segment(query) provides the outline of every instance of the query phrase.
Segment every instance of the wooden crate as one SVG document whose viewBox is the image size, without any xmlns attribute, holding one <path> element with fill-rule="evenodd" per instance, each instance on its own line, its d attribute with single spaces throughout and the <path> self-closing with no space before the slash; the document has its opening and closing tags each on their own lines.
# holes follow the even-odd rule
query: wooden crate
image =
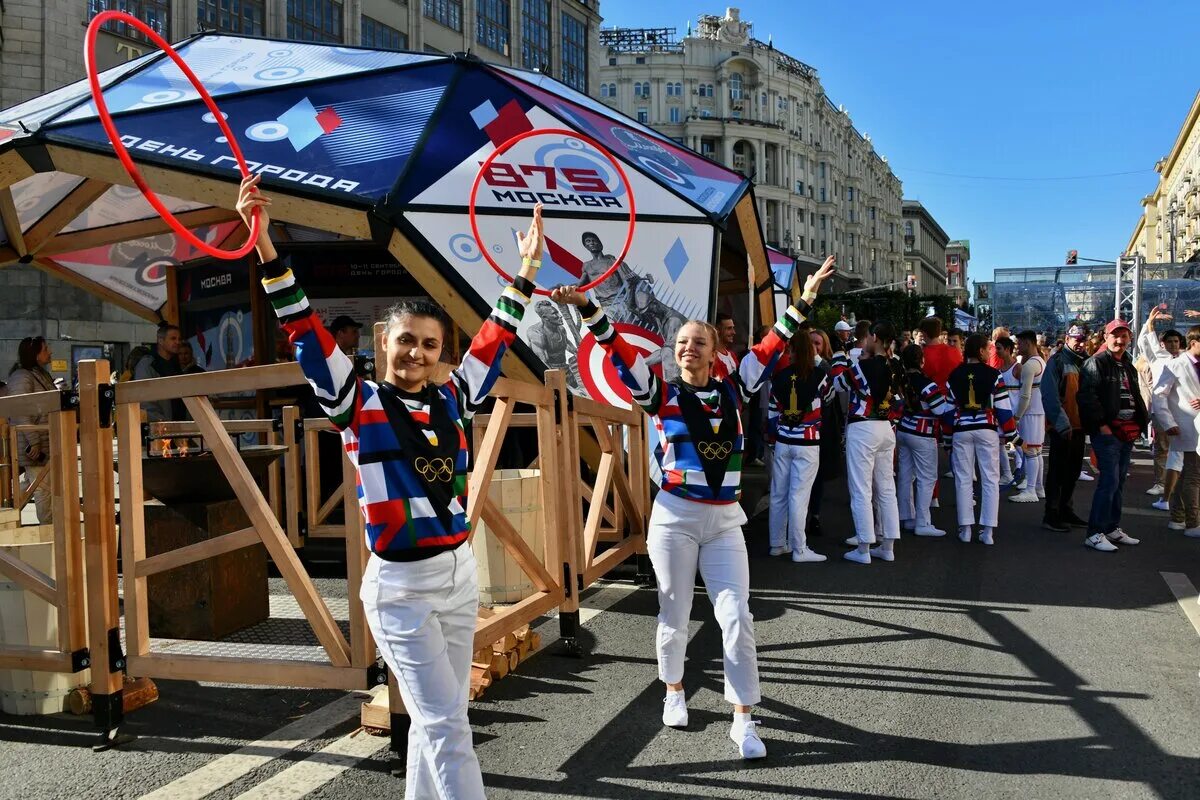
<svg viewBox="0 0 1200 800">
<path fill-rule="evenodd" d="M 544 551 L 543 508 L 540 495 L 540 469 L 508 469 L 495 471 L 488 488 L 489 498 L 507 518 L 533 552 L 539 554 Z M 535 586 L 516 561 L 505 549 L 500 540 L 488 532 L 487 527 L 481 520 L 472 541 L 472 548 L 478 564 L 478 575 L 481 604 L 487 606 L 519 602 L 535 593 Z"/>
<path fill-rule="evenodd" d="M 75 674 L 14 670 L 0 670 L 0 707 L 7 714 L 24 715 L 62 713 L 66 708 L 68 694 L 77 688 L 88 685 L 90 678 L 88 670 Z M 7 645 L 23 645 L 53 649 L 58 647 L 57 610 L 44 600 L 0 577 L 0 641 Z M 0 529 L 0 549 L 54 578 L 54 558 L 53 525 Z"/>
</svg>

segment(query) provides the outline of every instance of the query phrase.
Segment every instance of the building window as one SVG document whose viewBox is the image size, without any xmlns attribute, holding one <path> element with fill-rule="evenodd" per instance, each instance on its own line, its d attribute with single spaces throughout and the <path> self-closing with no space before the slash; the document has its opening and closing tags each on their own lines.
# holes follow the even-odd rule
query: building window
<svg viewBox="0 0 1200 800">
<path fill-rule="evenodd" d="M 407 50 L 408 42 L 407 34 L 364 15 L 361 18 L 361 45 L 368 47 L 385 50 Z"/>
<path fill-rule="evenodd" d="M 458 32 L 462 32 L 462 0 L 423 0 L 423 10 L 424 16 Z"/>
<path fill-rule="evenodd" d="M 701 110 L 701 116 L 704 118 L 711 118 L 712 115 L 711 110 L 706 108 Z"/>
<path fill-rule="evenodd" d="M 677 82 L 674 84 L 675 88 L 675 95 L 678 97 L 682 97 L 683 93 L 683 85 L 681 82 Z"/>
<path fill-rule="evenodd" d="M 170 0 L 88 0 L 89 20 L 104 11 L 112 9 L 124 11 L 145 23 L 166 40 L 171 40 L 170 27 L 171 20 Z M 141 41 L 149 41 L 143 34 L 121 22 L 111 21 L 104 25 L 103 29 L 123 36 Z"/>
<path fill-rule="evenodd" d="M 796 193 L 802 195 L 804 194 L 804 182 L 797 180 L 796 183 Z"/>
<path fill-rule="evenodd" d="M 608 83 L 609 91 L 609 95 L 612 99 L 617 97 L 617 83 Z"/>
<path fill-rule="evenodd" d="M 561 71 L 561 80 L 569 86 L 581 92 L 587 92 L 587 24 L 564 12 L 562 16 Z"/>
<path fill-rule="evenodd" d="M 702 138 L 700 144 L 700 151 L 701 155 L 711 159 L 715 159 L 715 148 L 716 144 L 714 140 Z"/>
<path fill-rule="evenodd" d="M 950 257 L 950 262 L 952 266 L 958 266 L 959 262 L 958 256 L 955 255 Z"/>
<path fill-rule="evenodd" d="M 681 122 L 681 109 L 677 106 L 672 106 L 669 110 L 669 116 L 670 122 L 675 123 Z"/>
<path fill-rule="evenodd" d="M 477 5 L 476 30 L 477 43 L 500 53 L 507 55 L 509 51 L 511 9 L 509 0 L 478 0 Z"/>
<path fill-rule="evenodd" d="M 648 108 L 642 107 L 637 109 L 636 116 L 638 122 L 645 124 L 649 122 Z"/>
<path fill-rule="evenodd" d="M 906 236 L 913 236 L 914 232 L 913 223 L 910 221 L 905 221 L 904 226 L 904 231 Z"/>
<path fill-rule="evenodd" d="M 617 64 L 617 59 L 614 57 L 610 57 L 608 62 L 610 67 L 611 66 L 616 66 Z"/>
<path fill-rule="evenodd" d="M 820 230 L 826 230 L 827 218 L 824 214 L 820 216 Z"/>
<path fill-rule="evenodd" d="M 711 98 L 715 97 L 715 89 L 714 84 L 709 83 L 699 85 L 699 96 Z"/>
<path fill-rule="evenodd" d="M 847 245 L 853 247 L 855 244 L 855 234 L 852 232 L 848 232 L 848 238 Z"/>
<path fill-rule="evenodd" d="M 644 65 L 646 61 L 644 56 L 636 56 L 635 59 L 635 64 Z"/>
<path fill-rule="evenodd" d="M 550 15 L 551 5 L 549 0 L 522 0 L 522 66 L 527 69 L 548 71 L 551 63 L 551 38 Z"/>
<path fill-rule="evenodd" d="M 826 202 L 826 187 L 821 187 L 819 191 L 819 202 L 824 203 Z"/>
<path fill-rule="evenodd" d="M 601 84 L 600 89 L 600 98 L 608 98 L 609 96 L 608 88 L 608 84 Z"/>
<path fill-rule="evenodd" d="M 287 7 L 288 14 L 287 27 L 287 37 L 295 40 L 325 42 L 343 42 L 343 8 L 340 0 L 288 0 Z"/>
<path fill-rule="evenodd" d="M 736 101 L 741 101 L 743 98 L 743 79 L 741 73 L 730 73 L 729 80 L 729 87 L 730 99 Z"/>
<path fill-rule="evenodd" d="M 847 198 L 846 196 L 847 201 L 853 202 L 854 198 L 854 188 L 848 186 L 847 189 Z"/>
<path fill-rule="evenodd" d="M 262 35 L 264 30 L 265 0 L 198 0 L 197 13 L 197 23 L 205 28 L 226 32 L 253 35 Z"/>
</svg>

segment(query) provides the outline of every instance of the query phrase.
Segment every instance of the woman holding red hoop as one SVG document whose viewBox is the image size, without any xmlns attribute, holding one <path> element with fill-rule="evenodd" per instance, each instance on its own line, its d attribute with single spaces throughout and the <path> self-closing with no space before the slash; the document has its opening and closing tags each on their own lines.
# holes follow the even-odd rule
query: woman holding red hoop
<svg viewBox="0 0 1200 800">
<path fill-rule="evenodd" d="M 672 382 L 661 381 L 648 367 L 647 360 L 616 331 L 603 311 L 576 287 L 559 287 L 551 293 L 556 302 L 578 306 L 592 334 L 609 355 L 639 406 L 654 420 L 661 448 L 662 483 L 653 507 L 648 533 L 648 551 L 657 576 L 660 607 L 656 643 L 660 679 L 667 685 L 662 722 L 671 727 L 687 727 L 688 717 L 682 679 L 697 568 L 703 577 L 722 633 L 726 699 L 735 706 L 731 736 L 744 759 L 763 758 L 767 753 L 750 715 L 751 706 L 761 701 L 752 618 L 749 609 L 749 567 L 741 527 L 747 518 L 739 503 L 743 441 L 740 417 L 741 406 L 771 377 L 788 342 L 809 313 L 821 283 L 833 274 L 833 256 L 806 282 L 802 301 L 789 308 L 762 342 L 753 346 L 735 373 L 719 381 L 712 375 L 718 336 L 712 325 L 695 319 L 684 324 L 675 336 L 674 354 L 681 376 Z"/>
<path fill-rule="evenodd" d="M 476 564 L 467 540 L 467 448 L 464 428 L 499 376 L 502 355 L 513 342 L 531 294 L 543 250 L 541 206 L 537 205 L 527 234 L 517 234 L 523 268 L 503 293 L 448 382 L 438 385 L 428 380 L 442 355 L 447 327 L 441 308 L 427 301 L 402 301 L 388 310 L 385 321 L 386 377 L 380 384 L 357 377 L 352 361 L 336 345 L 289 270 L 282 265 L 269 236 L 269 198 L 256 191 L 259 175 L 243 180 L 236 207 L 248 226 L 257 211 L 260 231 L 256 244 L 264 275 L 263 286 L 296 351 L 296 357 L 321 406 L 340 433 L 348 455 L 355 464 L 370 556 L 360 594 L 371 630 L 397 682 L 411 720 L 405 796 L 410 799 L 481 800 L 485 796 L 479 764 L 474 753 L 467 713 L 473 640 L 478 604 Z"/>
</svg>

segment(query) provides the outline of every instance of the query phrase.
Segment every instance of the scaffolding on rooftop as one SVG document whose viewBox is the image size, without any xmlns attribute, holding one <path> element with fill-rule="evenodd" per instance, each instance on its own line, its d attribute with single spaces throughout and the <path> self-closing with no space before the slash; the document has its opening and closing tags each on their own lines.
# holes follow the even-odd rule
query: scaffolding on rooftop
<svg viewBox="0 0 1200 800">
<path fill-rule="evenodd" d="M 632 28 L 614 27 L 600 30 L 600 44 L 610 52 L 621 53 L 648 53 L 652 52 L 683 53 L 683 43 L 678 41 L 676 29 L 671 27 L 651 28 Z"/>
</svg>

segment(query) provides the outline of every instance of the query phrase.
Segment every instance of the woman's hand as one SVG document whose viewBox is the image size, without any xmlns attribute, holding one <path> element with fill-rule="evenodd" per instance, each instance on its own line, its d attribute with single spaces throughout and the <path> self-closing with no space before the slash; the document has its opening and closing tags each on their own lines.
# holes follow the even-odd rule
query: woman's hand
<svg viewBox="0 0 1200 800">
<path fill-rule="evenodd" d="M 586 305 L 589 301 L 588 297 L 575 286 L 564 285 L 553 289 L 550 296 L 554 302 L 565 305 L 572 305 L 580 307 Z"/>
<path fill-rule="evenodd" d="M 237 202 L 235 208 L 242 218 L 248 229 L 252 229 L 253 216 L 257 212 L 259 223 L 259 237 L 256 245 L 261 261 L 265 263 L 276 259 L 277 255 L 270 238 L 270 220 L 268 211 L 272 201 L 269 197 L 255 189 L 261 180 L 261 173 L 243 179 L 240 185 Z"/>
<path fill-rule="evenodd" d="M 533 217 L 528 232 L 524 233 L 518 231 L 517 235 L 520 255 L 525 259 L 530 259 L 534 261 L 540 261 L 542 257 L 544 246 L 542 215 L 543 204 L 539 203 L 534 206 Z"/>
<path fill-rule="evenodd" d="M 818 270 L 807 278 L 805 282 L 804 289 L 804 294 L 817 294 L 822 283 L 833 275 L 836 258 L 834 255 L 829 255 Z"/>
</svg>

